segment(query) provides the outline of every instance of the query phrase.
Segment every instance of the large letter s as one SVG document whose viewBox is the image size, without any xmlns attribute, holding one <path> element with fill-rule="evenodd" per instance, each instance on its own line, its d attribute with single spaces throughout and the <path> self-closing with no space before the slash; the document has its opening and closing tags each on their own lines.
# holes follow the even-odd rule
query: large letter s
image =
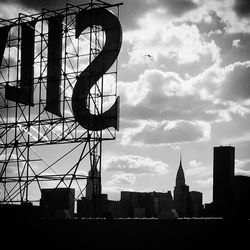
<svg viewBox="0 0 250 250">
<path fill-rule="evenodd" d="M 94 25 L 100 25 L 105 33 L 106 37 L 106 41 L 102 51 L 100 53 L 80 75 L 73 90 L 72 101 L 72 108 L 76 120 L 83 128 L 95 131 L 99 131 L 109 127 L 113 127 L 118 130 L 119 103 L 119 96 L 110 109 L 99 115 L 91 114 L 89 109 L 87 107 L 87 98 L 90 92 L 90 90 L 94 85 L 107 71 L 112 65 L 118 56 L 122 42 L 122 29 L 119 21 L 116 16 L 107 10 L 99 8 L 101 9 L 82 10 L 76 17 L 76 37 L 77 39 L 83 30 Z"/>
</svg>

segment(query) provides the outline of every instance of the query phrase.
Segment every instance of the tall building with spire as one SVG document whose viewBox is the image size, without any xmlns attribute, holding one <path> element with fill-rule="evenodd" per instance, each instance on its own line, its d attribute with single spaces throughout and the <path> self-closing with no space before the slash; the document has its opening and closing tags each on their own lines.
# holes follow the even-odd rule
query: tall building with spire
<svg viewBox="0 0 250 250">
<path fill-rule="evenodd" d="M 189 206 L 189 185 L 188 187 L 185 183 L 185 177 L 182 165 L 182 159 L 180 156 L 180 161 L 179 166 L 176 177 L 176 181 L 174 189 L 174 203 L 176 211 L 177 212 L 179 217 L 183 217 L 188 216 Z"/>
<path fill-rule="evenodd" d="M 95 156 L 93 159 L 93 163 L 91 168 L 89 171 L 87 180 L 86 191 L 86 199 L 88 200 L 92 200 L 98 197 L 101 193 L 100 173 L 97 168 L 97 161 Z"/>
</svg>

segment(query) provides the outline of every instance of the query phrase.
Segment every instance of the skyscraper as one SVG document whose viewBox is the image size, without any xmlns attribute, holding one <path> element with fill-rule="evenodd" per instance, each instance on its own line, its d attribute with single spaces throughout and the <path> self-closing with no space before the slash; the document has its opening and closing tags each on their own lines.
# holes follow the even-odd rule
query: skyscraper
<svg viewBox="0 0 250 250">
<path fill-rule="evenodd" d="M 184 217 L 188 215 L 189 194 L 189 185 L 188 187 L 185 183 L 185 179 L 184 172 L 183 170 L 181 156 L 179 166 L 176 177 L 176 184 L 174 188 L 174 202 L 175 208 L 177 212 L 179 217 Z"/>
<path fill-rule="evenodd" d="M 89 200 L 90 200 L 98 198 L 101 193 L 101 192 L 100 173 L 97 168 L 97 162 L 95 156 L 93 160 L 94 162 L 94 163 L 89 171 L 87 180 L 86 191 L 86 199 Z"/>
<path fill-rule="evenodd" d="M 213 203 L 215 211 L 215 216 L 223 216 L 227 215 L 230 211 L 229 210 L 231 206 L 232 188 L 232 184 L 234 176 L 234 168 L 235 152 L 235 148 L 231 146 L 222 146 L 218 147 L 214 147 L 213 168 Z"/>
</svg>

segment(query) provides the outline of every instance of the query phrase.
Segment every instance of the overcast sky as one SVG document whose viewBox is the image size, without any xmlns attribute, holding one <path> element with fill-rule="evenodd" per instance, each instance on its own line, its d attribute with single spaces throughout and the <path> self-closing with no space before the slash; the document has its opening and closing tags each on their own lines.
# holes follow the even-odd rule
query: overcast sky
<svg viewBox="0 0 250 250">
<path fill-rule="evenodd" d="M 115 142 L 104 143 L 103 152 L 103 191 L 108 193 L 110 199 L 119 199 L 120 190 L 149 191 L 173 191 L 181 152 L 186 181 L 190 189 L 202 192 L 204 196 L 204 202 L 212 202 L 213 147 L 221 145 L 231 145 L 236 147 L 236 174 L 250 175 L 250 133 L 249 129 L 250 119 L 250 2 L 246 0 L 192 0 L 124 0 L 120 10 L 120 20 L 123 30 L 123 43 L 119 58 L 118 83 L 118 91 L 121 98 L 120 130 Z M 17 17 L 19 12 L 28 13 L 40 12 L 42 7 L 52 9 L 66 7 L 66 2 L 77 4 L 90 1 L 72 0 L 39 0 L 0 0 L 0 17 L 4 18 Z M 116 1 L 105 1 L 115 3 Z"/>
</svg>

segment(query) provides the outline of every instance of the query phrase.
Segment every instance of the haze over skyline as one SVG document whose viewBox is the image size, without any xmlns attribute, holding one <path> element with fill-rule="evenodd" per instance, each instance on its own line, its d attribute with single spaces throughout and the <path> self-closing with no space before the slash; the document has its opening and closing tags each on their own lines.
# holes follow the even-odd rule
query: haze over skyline
<svg viewBox="0 0 250 250">
<path fill-rule="evenodd" d="M 137 0 L 111 1 L 105 1 L 112 3 L 124 2 L 120 9 L 120 20 L 123 30 L 123 44 L 118 59 L 118 93 L 121 97 L 120 130 L 115 141 L 103 143 L 102 185 L 104 193 L 108 193 L 110 199 L 120 199 L 120 190 L 147 191 L 173 191 L 181 153 L 186 182 L 190 189 L 202 192 L 205 203 L 212 202 L 213 147 L 221 145 L 233 145 L 236 149 L 236 159 L 235 164 L 236 174 L 250 175 L 250 133 L 248 127 L 250 120 L 250 87 L 248 81 L 250 77 L 250 60 L 249 56 L 250 42 L 250 6 L 248 1 L 213 0 L 209 1 L 197 0 L 153 0 L 149 1 Z M 0 0 L 0 17 L 6 19 L 17 17 L 19 12 L 30 14 L 40 12 L 43 7 L 49 9 L 64 8 L 66 3 L 79 4 L 90 1 L 73 0 L 61 1 Z M 47 148 L 43 153 L 47 160 L 53 162 L 53 156 Z"/>
</svg>

